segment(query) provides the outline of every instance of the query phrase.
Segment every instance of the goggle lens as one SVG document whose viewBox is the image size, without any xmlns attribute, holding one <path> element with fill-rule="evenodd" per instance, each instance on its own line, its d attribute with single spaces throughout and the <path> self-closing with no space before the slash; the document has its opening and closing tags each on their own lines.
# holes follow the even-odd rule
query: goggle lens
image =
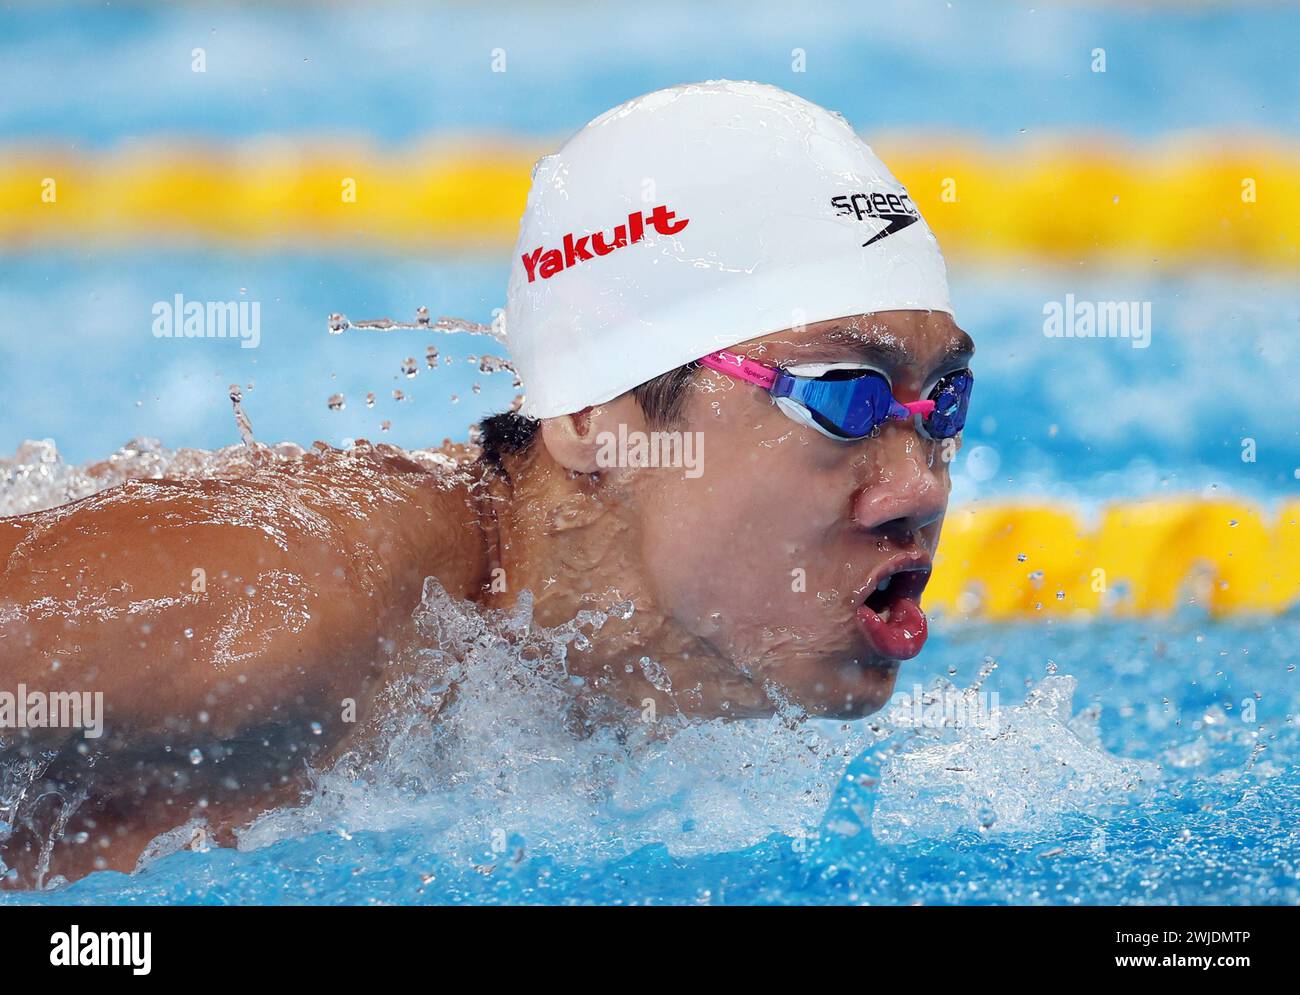
<svg viewBox="0 0 1300 995">
<path fill-rule="evenodd" d="M 933 412 L 924 418 L 922 424 L 931 437 L 941 439 L 954 437 L 964 429 L 973 383 L 973 375 L 968 368 L 945 375 L 938 381 L 928 397 L 936 403 Z"/>
<path fill-rule="evenodd" d="M 789 396 L 803 404 L 821 427 L 838 437 L 848 440 L 865 438 L 888 417 L 892 398 L 889 384 L 883 375 L 875 371 L 833 370 L 815 379 L 797 379 Z"/>
</svg>

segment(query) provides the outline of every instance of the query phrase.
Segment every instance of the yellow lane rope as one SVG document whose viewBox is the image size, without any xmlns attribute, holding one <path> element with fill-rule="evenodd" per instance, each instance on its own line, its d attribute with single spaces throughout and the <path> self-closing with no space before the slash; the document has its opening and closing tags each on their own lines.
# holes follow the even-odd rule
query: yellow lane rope
<svg viewBox="0 0 1300 995">
<path fill-rule="evenodd" d="M 383 153 L 370 146 L 322 138 L 222 146 L 146 144 L 90 155 L 62 149 L 18 148 L 0 149 L 0 248 L 13 250 L 36 244 L 75 244 L 84 240 L 232 242 L 266 247 L 456 251 L 510 246 L 525 199 L 532 164 L 546 146 L 468 137 Z M 886 135 L 875 144 L 920 204 L 948 252 L 993 257 L 1043 257 L 1069 263 L 1096 256 L 1163 265 L 1209 262 L 1288 268 L 1300 267 L 1300 146 L 1261 136 L 1200 135 L 1140 147 L 1082 133 L 1004 147 L 924 135 Z"/>
<path fill-rule="evenodd" d="M 1246 501 L 1185 498 L 1140 501 L 1110 505 L 1091 528 L 1069 511 L 1052 505 L 1011 504 L 958 509 L 947 516 L 926 603 L 960 615 L 998 619 L 1102 613 L 1118 615 L 1160 615 L 1194 605 L 1216 616 L 1246 613 L 1277 614 L 1300 600 L 1300 499 L 1283 504 L 1273 517 Z"/>
</svg>

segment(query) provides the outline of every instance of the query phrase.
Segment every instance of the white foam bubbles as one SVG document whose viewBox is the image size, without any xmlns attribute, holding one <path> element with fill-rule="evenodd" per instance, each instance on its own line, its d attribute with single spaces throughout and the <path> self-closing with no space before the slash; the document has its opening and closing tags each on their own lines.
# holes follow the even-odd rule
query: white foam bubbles
<svg viewBox="0 0 1300 995">
<path fill-rule="evenodd" d="M 1158 765 L 1111 755 L 1100 745 L 1097 709 L 1071 713 L 1076 683 L 1072 676 L 1048 676 L 1031 689 L 1022 705 L 1000 709 L 992 726 L 962 725 L 919 728 L 915 736 L 886 758 L 880 770 L 879 791 L 871 819 L 872 834 L 881 842 L 904 843 L 925 838 L 949 836 L 963 830 L 995 832 L 1037 832 L 1052 828 L 1065 813 L 1098 812 L 1110 805 L 1123 805 L 1150 788 L 1160 775 Z"/>
</svg>

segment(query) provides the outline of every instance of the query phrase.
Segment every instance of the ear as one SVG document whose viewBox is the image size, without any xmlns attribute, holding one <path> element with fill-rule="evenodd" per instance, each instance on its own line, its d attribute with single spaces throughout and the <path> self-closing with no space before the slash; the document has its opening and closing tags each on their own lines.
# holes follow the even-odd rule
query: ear
<svg viewBox="0 0 1300 995">
<path fill-rule="evenodd" d="M 542 440 L 550 456 L 561 466 L 573 472 L 591 474 L 603 469 L 599 458 L 602 448 L 607 449 L 611 443 L 619 438 L 619 426 L 623 426 L 626 433 L 646 430 L 644 414 L 631 393 L 626 393 L 609 402 L 586 408 L 577 413 L 544 419 L 541 424 Z"/>
</svg>

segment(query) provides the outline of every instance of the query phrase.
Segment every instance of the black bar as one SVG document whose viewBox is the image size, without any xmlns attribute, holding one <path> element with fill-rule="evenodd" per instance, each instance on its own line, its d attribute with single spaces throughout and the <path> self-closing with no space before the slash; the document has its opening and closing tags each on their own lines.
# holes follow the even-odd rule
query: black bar
<svg viewBox="0 0 1300 995">
<path fill-rule="evenodd" d="M 110 975 L 126 983 L 230 983 L 281 977 L 292 982 L 368 982 L 399 968 L 433 978 L 448 970 L 481 970 L 498 980 L 502 971 L 544 972 L 544 964 L 574 963 L 575 952 L 622 954 L 637 964 L 662 942 L 654 961 L 674 950 L 721 965 L 775 958 L 804 973 L 821 964 L 842 978 L 847 967 L 858 977 L 874 966 L 912 964 L 929 980 L 974 969 L 982 961 L 989 978 L 1074 981 L 1132 976 L 1176 978 L 1181 985 L 1194 973 L 1222 986 L 1260 969 L 1273 978 L 1292 966 L 1291 938 L 1300 918 L 1294 908 L 1064 908 L 598 909 L 279 907 L 268 908 L 0 906 L 0 943 L 7 980 L 93 980 Z M 120 966 L 55 966 L 50 960 L 70 953 L 75 925 L 82 956 L 119 954 Z M 134 948 L 86 936 L 104 934 L 139 934 Z M 149 933 L 148 974 L 136 974 L 130 952 L 142 963 L 144 933 Z M 575 960 L 594 970 L 600 958 Z"/>
</svg>

